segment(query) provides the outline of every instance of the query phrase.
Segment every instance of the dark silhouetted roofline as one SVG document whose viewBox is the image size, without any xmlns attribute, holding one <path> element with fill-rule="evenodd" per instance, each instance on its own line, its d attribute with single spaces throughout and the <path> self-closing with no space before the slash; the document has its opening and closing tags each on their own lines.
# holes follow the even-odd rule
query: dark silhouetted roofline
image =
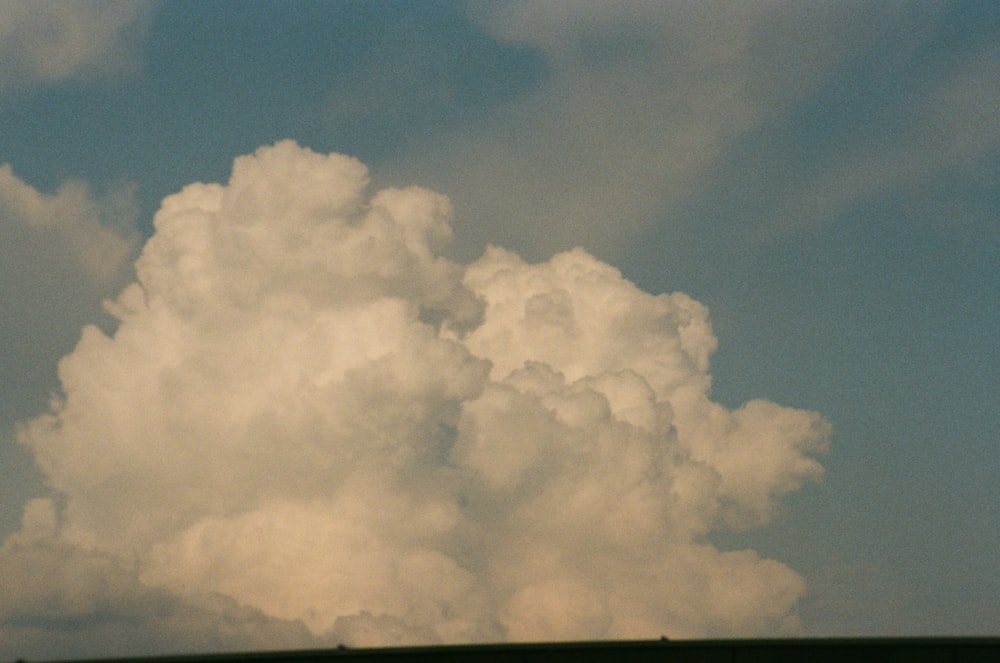
<svg viewBox="0 0 1000 663">
<path fill-rule="evenodd" d="M 890 662 L 895 663 L 996 663 L 1000 660 L 1000 638 L 864 638 L 703 640 L 614 641 L 459 645 L 409 647 L 278 651 L 96 659 L 73 663 L 222 663 L 241 661 L 256 663 L 356 662 L 363 663 L 658 663 L 774 663 L 792 662 L 823 663 L 843 662 L 858 663 Z"/>
</svg>

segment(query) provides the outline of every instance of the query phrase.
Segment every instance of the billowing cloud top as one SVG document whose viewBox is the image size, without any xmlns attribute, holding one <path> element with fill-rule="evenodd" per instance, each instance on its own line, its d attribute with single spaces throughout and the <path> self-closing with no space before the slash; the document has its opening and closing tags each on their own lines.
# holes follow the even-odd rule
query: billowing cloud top
<svg viewBox="0 0 1000 663">
<path fill-rule="evenodd" d="M 774 516 L 778 498 L 822 474 L 812 455 L 823 450 L 829 426 L 819 415 L 755 400 L 732 412 L 709 400 L 708 358 L 716 345 L 705 307 L 682 294 L 651 296 L 579 248 L 534 265 L 495 247 L 470 265 L 454 264 L 437 252 L 450 236 L 448 200 L 424 188 L 386 189 L 368 197 L 366 168 L 351 157 L 318 154 L 284 141 L 236 160 L 229 184 L 193 184 L 164 200 L 136 268 L 137 278 L 109 307 L 120 323 L 112 338 L 91 326 L 60 366 L 63 395 L 48 414 L 22 426 L 21 437 L 46 475 L 55 496 L 29 504 L 23 530 L 4 544 L 2 562 L 45 584 L 48 600 L 0 604 L 0 633 L 20 642 L 69 614 L 86 623 L 89 606 L 154 601 L 160 609 L 140 611 L 153 631 L 161 621 L 183 631 L 171 614 L 221 614 L 220 624 L 239 619 L 287 625 L 276 643 L 294 642 L 296 621 L 321 641 L 363 644 L 794 633 L 803 580 L 788 567 L 750 551 L 721 552 L 706 541 L 713 529 L 762 525 Z M 118 579 L 88 604 L 78 579 L 32 573 L 32 566 L 58 559 Z M 198 633 L 189 642 L 230 642 Z"/>
</svg>

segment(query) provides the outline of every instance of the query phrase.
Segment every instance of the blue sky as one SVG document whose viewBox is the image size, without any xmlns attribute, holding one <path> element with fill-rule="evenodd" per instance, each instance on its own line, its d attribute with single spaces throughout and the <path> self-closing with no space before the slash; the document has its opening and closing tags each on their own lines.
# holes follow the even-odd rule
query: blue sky
<svg viewBox="0 0 1000 663">
<path fill-rule="evenodd" d="M 235 158 L 287 138 L 318 153 L 344 153 L 367 164 L 374 189 L 418 184 L 451 200 L 453 239 L 444 253 L 458 265 L 476 261 L 488 244 L 503 246 L 534 264 L 579 245 L 647 293 L 682 292 L 707 306 L 718 345 L 711 362 L 712 399 L 730 409 L 756 398 L 819 413 L 833 425 L 823 478 L 783 498 L 780 515 L 763 527 L 706 534 L 719 550 L 752 549 L 800 573 L 807 587 L 796 608 L 804 635 L 996 635 L 1000 531 L 998 430 L 1000 426 L 1000 231 L 1000 6 L 993 2 L 926 2 L 897 3 L 587 3 L 391 2 L 7 3 L 0 10 L 0 57 L 15 64 L 0 79 L 0 162 L 10 168 L 1 181 L 0 460 L 0 535 L 14 535 L 29 499 L 54 496 L 28 445 L 17 444 L 15 429 L 45 412 L 50 394 L 60 389 L 56 363 L 73 350 L 85 324 L 116 327 L 100 306 L 135 278 L 131 268 L 163 198 L 194 182 L 228 182 Z M 65 636 L 59 654 L 104 652 Z M 32 217 L 31 194 L 55 209 Z M 96 247 L 83 268 L 74 262 L 90 241 Z M 50 652 L 0 647 L 3 656 Z"/>
</svg>

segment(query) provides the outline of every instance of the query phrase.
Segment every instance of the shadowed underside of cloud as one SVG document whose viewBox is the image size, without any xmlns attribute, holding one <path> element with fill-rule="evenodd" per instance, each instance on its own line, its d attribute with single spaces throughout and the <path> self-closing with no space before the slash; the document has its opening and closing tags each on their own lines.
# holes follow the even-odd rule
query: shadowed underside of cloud
<svg viewBox="0 0 1000 663">
<path fill-rule="evenodd" d="M 29 655 L 33 658 L 75 658 L 88 653 L 101 654 L 140 652 L 153 654 L 294 647 L 310 641 L 311 636 L 302 624 L 272 619 L 252 608 L 239 606 L 229 598 L 216 594 L 185 598 L 159 588 L 145 586 L 135 577 L 134 562 L 96 550 L 86 550 L 55 537 L 56 518 L 48 500 L 32 500 L 26 507 L 23 530 L 6 541 L 0 551 L 0 564 L 4 574 L 4 590 L 0 597 L 0 641 L 4 658 Z"/>
<path fill-rule="evenodd" d="M 127 618 L 141 621 L 140 633 L 169 634 L 176 650 L 258 645 L 273 631 L 270 647 L 339 642 L 350 644 L 787 634 L 797 630 L 796 605 L 805 585 L 794 571 L 751 550 L 722 552 L 706 542 L 713 529 L 757 527 L 774 518 L 779 498 L 822 473 L 813 455 L 824 450 L 829 426 L 819 415 L 755 400 L 732 412 L 709 400 L 708 359 L 716 344 L 704 307 L 683 294 L 653 295 L 639 290 L 612 267 L 577 249 L 535 265 L 497 247 L 465 266 L 439 256 L 451 233 L 448 199 L 417 187 L 368 193 L 366 167 L 345 156 L 316 154 L 287 140 L 236 160 L 229 184 L 193 184 L 164 200 L 130 286 L 108 307 L 120 322 L 112 337 L 90 326 L 59 368 L 63 394 L 48 414 L 22 425 L 19 438 L 33 453 L 54 494 L 27 506 L 23 528 L 0 549 L 0 568 L 16 570 L 17 588 L 0 605 L 4 643 L 74 640 L 78 652 L 99 655 L 141 650 L 152 640 L 111 646 L 103 637 Z"/>
</svg>

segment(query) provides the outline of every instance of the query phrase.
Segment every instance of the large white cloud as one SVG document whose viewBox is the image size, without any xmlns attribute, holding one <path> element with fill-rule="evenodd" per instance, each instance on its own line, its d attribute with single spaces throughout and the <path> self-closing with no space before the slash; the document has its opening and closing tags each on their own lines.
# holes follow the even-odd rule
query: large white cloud
<svg viewBox="0 0 1000 663">
<path fill-rule="evenodd" d="M 3 555 L 14 555 L 22 538 L 54 555 L 72 556 L 99 578 L 120 566 L 129 572 L 101 606 L 142 591 L 169 598 L 188 612 L 214 595 L 286 630 L 304 622 L 313 637 L 356 645 L 415 642 L 772 634 L 796 631 L 795 606 L 805 586 L 794 570 L 750 551 L 717 551 L 705 536 L 717 528 L 758 526 L 773 518 L 779 497 L 822 474 L 812 455 L 824 449 L 829 426 L 819 415 L 756 400 L 732 412 L 709 400 L 708 357 L 716 345 L 704 307 L 683 294 L 650 295 L 580 249 L 531 265 L 496 247 L 465 267 L 436 253 L 450 236 L 448 200 L 421 188 L 383 190 L 368 197 L 366 168 L 347 156 L 321 155 L 284 141 L 236 160 L 229 184 L 194 184 L 164 200 L 130 285 L 110 307 L 121 322 L 112 337 L 91 326 L 59 367 L 64 397 L 20 430 L 54 492 L 53 499 L 30 504 L 23 531 L 7 542 Z M 85 625 L 93 591 L 69 582 L 60 589 Z M 23 573 L 25 598 L 49 591 L 42 570 Z M 2 623 L 17 621 L 17 607 L 3 604 Z"/>
</svg>

